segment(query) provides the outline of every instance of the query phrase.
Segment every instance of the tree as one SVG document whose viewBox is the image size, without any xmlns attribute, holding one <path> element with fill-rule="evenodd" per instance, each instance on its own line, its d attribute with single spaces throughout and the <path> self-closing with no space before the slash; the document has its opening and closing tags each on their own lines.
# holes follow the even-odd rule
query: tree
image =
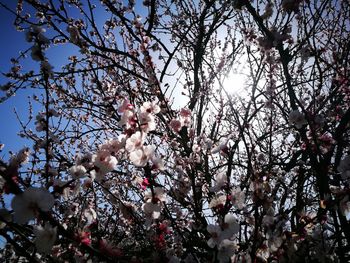
<svg viewBox="0 0 350 263">
<path fill-rule="evenodd" d="M 10 81 L 0 87 L 4 91 L 3 102 L 22 89 L 34 89 L 29 120 L 21 120 L 22 130 L 20 134 L 33 144 L 0 163 L 2 197 L 1 224 L 0 234 L 8 241 L 2 249 L 2 257 L 8 261 L 53 262 L 249 262 L 348 262 L 350 255 L 349 194 L 350 172 L 349 123 L 350 119 L 349 56 L 349 1 L 282 0 L 270 1 L 227 0 L 185 1 L 145 0 L 142 4 L 135 1 L 25 0 L 17 3 L 15 26 L 26 35 L 28 49 L 12 60 L 12 69 L 5 75 Z M 235 94 L 224 80 L 243 63 L 247 67 L 245 89 L 242 94 Z M 57 68 L 49 54 L 55 48 L 54 56 L 68 50 L 74 54 L 69 56 L 65 67 Z M 29 56 L 41 66 L 39 70 L 24 71 L 20 64 Z M 5 204 L 11 198 L 11 206 Z"/>
</svg>

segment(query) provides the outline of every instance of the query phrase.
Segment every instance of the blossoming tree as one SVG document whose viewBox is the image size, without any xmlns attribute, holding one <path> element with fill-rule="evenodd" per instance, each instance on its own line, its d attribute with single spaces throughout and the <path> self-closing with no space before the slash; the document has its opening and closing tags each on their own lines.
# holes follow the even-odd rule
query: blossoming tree
<svg viewBox="0 0 350 263">
<path fill-rule="evenodd" d="M 15 25 L 25 36 L 29 48 L 12 61 L 11 70 L 4 74 L 9 80 L 1 85 L 3 102 L 22 89 L 33 89 L 28 120 L 19 118 L 22 129 L 19 135 L 29 140 L 30 146 L 0 161 L 0 185 L 1 193 L 0 234 L 7 243 L 1 249 L 1 257 L 9 262 L 345 262 L 350 261 L 350 188 L 350 148 L 349 25 L 350 1 L 278 0 L 274 1 L 224 0 L 183 1 L 149 0 L 142 1 L 94 0 L 18 0 Z M 243 63 L 247 69 L 244 93 L 234 93 L 235 84 L 224 80 Z M 26 60 L 32 60 L 40 67 L 27 71 L 20 64 Z M 67 55 L 64 67 L 55 64 L 55 56 Z"/>
</svg>

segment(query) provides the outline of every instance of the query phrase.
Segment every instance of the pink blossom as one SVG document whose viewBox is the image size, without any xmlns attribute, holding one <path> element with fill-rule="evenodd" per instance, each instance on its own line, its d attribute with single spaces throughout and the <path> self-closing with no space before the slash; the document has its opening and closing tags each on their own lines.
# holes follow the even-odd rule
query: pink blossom
<svg viewBox="0 0 350 263">
<path fill-rule="evenodd" d="M 158 102 L 154 101 L 152 102 L 144 102 L 142 106 L 141 107 L 141 112 L 147 112 L 149 114 L 156 114 L 160 112 L 160 107 L 158 106 Z"/>
<path fill-rule="evenodd" d="M 180 121 L 176 119 L 172 119 L 170 122 L 170 124 L 169 124 L 172 129 L 176 132 L 178 133 L 178 131 L 179 133 L 182 127 L 182 125 L 181 121 Z"/>
<path fill-rule="evenodd" d="M 122 104 L 118 109 L 118 112 L 123 113 L 126 111 L 131 111 L 133 110 L 133 106 L 132 105 L 129 101 L 130 100 L 125 99 Z"/>
<path fill-rule="evenodd" d="M 145 166 L 149 160 L 151 160 L 154 155 L 154 153 L 155 147 L 152 145 L 147 145 L 149 146 L 144 146 L 141 148 L 135 150 L 130 153 L 129 156 L 130 161 L 136 166 L 141 167 Z"/>
<path fill-rule="evenodd" d="M 95 166 L 99 169 L 98 172 L 102 173 L 100 174 L 105 174 L 109 172 L 114 170 L 118 162 L 116 158 L 109 153 L 111 152 L 104 150 L 99 150 L 96 155 L 93 156 L 93 161 Z"/>
<path fill-rule="evenodd" d="M 156 129 L 156 124 L 155 119 L 153 115 L 147 112 L 141 112 L 138 116 L 139 124 L 140 122 L 140 127 L 142 130 L 143 131 L 147 133 Z"/>
<path fill-rule="evenodd" d="M 140 149 L 142 148 L 146 135 L 145 137 L 145 133 L 144 133 L 137 131 L 129 138 L 126 141 L 125 149 L 129 152 L 135 151 L 136 149 Z"/>
</svg>

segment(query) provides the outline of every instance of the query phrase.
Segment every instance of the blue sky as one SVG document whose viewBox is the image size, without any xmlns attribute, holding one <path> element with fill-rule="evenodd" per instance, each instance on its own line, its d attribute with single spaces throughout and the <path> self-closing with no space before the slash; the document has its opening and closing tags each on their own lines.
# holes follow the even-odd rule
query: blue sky
<svg viewBox="0 0 350 263">
<path fill-rule="evenodd" d="M 31 146 L 29 141 L 21 138 L 17 135 L 21 128 L 14 112 L 15 108 L 24 123 L 28 121 L 28 106 L 29 98 L 35 93 L 40 95 L 40 90 L 26 89 L 22 89 L 17 92 L 15 96 L 0 104 L 0 143 L 6 144 L 0 156 L 6 160 L 8 157 L 8 151 L 16 152 L 25 146 Z M 3 37 L 0 43 L 0 59 L 1 63 L 0 68 L 1 73 L 8 72 L 11 66 L 10 59 L 19 57 L 20 51 L 24 51 L 31 47 L 32 44 L 25 41 L 25 32 L 17 32 L 14 25 L 15 15 L 10 12 L 0 5 L 0 32 Z M 61 67 L 66 63 L 69 55 L 79 55 L 78 49 L 70 45 L 58 46 L 52 45 L 46 52 L 48 58 L 55 71 L 59 71 Z M 33 60 L 29 57 L 21 61 L 24 71 L 33 70 L 37 71 L 39 68 L 39 63 Z M 94 14 L 98 24 L 101 28 L 106 16 L 106 11 L 102 8 L 97 8 Z M 142 2 L 138 2 L 136 8 L 136 12 L 140 14 L 144 17 L 147 15 L 147 8 L 142 5 Z M 6 4 L 14 11 L 17 1 L 2 0 L 1 2 Z M 76 9 L 70 9 L 70 16 L 75 18 L 79 15 Z M 6 84 L 8 80 L 0 74 L 0 85 Z M 40 109 L 34 104 L 34 117 Z M 28 6 L 24 5 L 24 11 L 28 10 Z M 0 90 L 0 97 L 5 94 Z"/>
<path fill-rule="evenodd" d="M 16 94 L 0 104 L 0 143 L 5 144 L 5 147 L 0 155 L 5 161 L 8 157 L 8 151 L 16 152 L 26 146 L 31 146 L 29 141 L 18 136 L 21 127 L 14 111 L 15 109 L 25 124 L 28 120 L 28 113 L 29 109 L 28 105 L 29 99 L 34 94 L 40 95 L 41 91 L 32 89 L 21 89 Z M 11 67 L 10 59 L 19 57 L 21 51 L 25 51 L 33 45 L 25 41 L 25 32 L 18 32 L 14 25 L 15 15 L 0 5 L 0 34 L 4 36 L 0 42 L 0 59 L 1 63 L 0 68 L 1 73 L 7 73 Z M 59 71 L 66 62 L 69 55 L 79 55 L 78 49 L 72 45 L 57 46 L 53 45 L 45 52 L 51 65 L 54 66 L 54 70 Z M 23 67 L 23 73 L 33 69 L 38 73 L 39 67 L 39 62 L 31 60 L 30 56 L 20 62 Z M 16 6 L 16 1 L 0 1 L 6 3 L 13 11 Z M 0 85 L 6 84 L 9 80 L 0 73 Z M 34 116 L 42 109 L 33 103 L 34 111 Z M 0 90 L 1 98 L 5 93 Z M 24 10 L 28 9 L 25 5 Z M 34 124 L 30 123 L 33 128 Z"/>
<path fill-rule="evenodd" d="M 15 151 L 25 146 L 26 141 L 17 136 L 17 134 L 20 130 L 19 122 L 16 120 L 16 116 L 14 112 L 15 107 L 19 114 L 26 117 L 28 109 L 27 105 L 28 101 L 27 97 L 32 94 L 32 90 L 22 90 L 8 100 L 0 104 L 0 143 L 4 143 L 5 147 L 0 156 L 4 158 L 4 154 L 10 150 Z M 0 62 L 1 60 L 0 69 L 0 73 L 8 72 L 11 67 L 10 58 L 19 56 L 19 51 L 27 49 L 30 46 L 25 41 L 25 37 L 23 32 L 17 32 L 13 24 L 15 17 L 16 16 L 0 6 L 0 32 L 2 39 L 0 42 Z M 9 81 L 0 74 L 0 86 L 8 82 Z M 12 8 L 16 3 L 16 1 L 7 1 Z M 25 66 L 29 66 L 34 62 L 28 61 Z M 1 95 L 2 97 L 4 93 L 0 90 Z"/>
</svg>

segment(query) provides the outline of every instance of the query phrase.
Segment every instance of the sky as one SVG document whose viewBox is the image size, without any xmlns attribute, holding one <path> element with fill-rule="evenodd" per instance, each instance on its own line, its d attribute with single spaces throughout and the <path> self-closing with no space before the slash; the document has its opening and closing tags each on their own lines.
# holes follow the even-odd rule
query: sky
<svg viewBox="0 0 350 263">
<path fill-rule="evenodd" d="M 29 141 L 18 136 L 21 127 L 14 111 L 15 108 L 24 123 L 28 121 L 28 106 L 29 98 L 36 92 L 38 96 L 41 93 L 32 89 L 22 89 L 17 92 L 15 96 L 13 96 L 4 102 L 0 104 L 0 144 L 5 144 L 4 148 L 0 154 L 0 158 L 8 159 L 9 151 L 16 152 L 24 147 L 28 146 Z M 6 84 L 9 80 L 2 75 L 11 69 L 10 59 L 19 57 L 20 51 L 25 51 L 33 45 L 25 41 L 25 32 L 17 32 L 14 25 L 15 15 L 3 7 L 1 3 L 5 4 L 13 10 L 16 8 L 17 1 L 9 0 L 0 0 L 0 34 L 3 36 L 0 42 L 0 85 Z M 46 54 L 49 59 L 50 64 L 54 66 L 54 71 L 60 69 L 67 61 L 68 55 L 79 55 L 78 49 L 71 45 L 59 46 L 51 45 Z M 21 61 L 25 71 L 34 69 L 36 72 L 39 68 L 39 62 L 33 61 L 30 57 Z M 106 13 L 102 7 L 94 13 L 97 22 L 104 22 L 106 17 Z M 137 6 L 137 12 L 146 15 L 147 10 L 142 6 Z M 34 116 L 41 108 L 36 108 L 34 103 Z M 4 91 L 0 91 L 0 97 L 4 95 Z M 74 17 L 74 10 L 69 16 Z M 28 6 L 24 6 L 24 10 L 28 10 Z"/>
<path fill-rule="evenodd" d="M 29 111 L 29 98 L 35 94 L 38 95 L 42 93 L 41 90 L 27 89 L 20 89 L 16 94 L 0 104 L 0 144 L 5 144 L 4 148 L 0 154 L 0 158 L 7 160 L 9 156 L 8 151 L 16 152 L 25 147 L 32 145 L 29 141 L 18 136 L 21 129 L 20 123 L 16 116 L 15 109 L 24 124 L 28 121 Z M 0 5 L 0 34 L 4 36 L 0 42 L 0 85 L 5 85 L 9 80 L 1 73 L 7 73 L 11 67 L 10 59 L 19 57 L 21 51 L 25 51 L 33 45 L 25 41 L 25 32 L 18 32 L 14 25 L 15 15 Z M 50 64 L 54 66 L 54 70 L 59 70 L 67 61 L 69 55 L 77 54 L 77 49 L 71 45 L 61 46 L 52 45 L 45 53 L 49 59 Z M 40 63 L 29 58 L 20 61 L 24 72 L 31 70 L 38 72 Z M 15 9 L 17 1 L 7 0 L 0 0 L 0 3 L 4 3 L 12 9 Z M 34 116 L 42 109 L 33 103 Z M 0 96 L 3 98 L 4 92 L 0 90 Z M 34 120 L 30 125 L 34 129 Z M 23 9 L 26 10 L 27 6 Z"/>
<path fill-rule="evenodd" d="M 16 151 L 20 149 L 24 146 L 26 141 L 18 137 L 17 134 L 21 128 L 14 112 L 15 107 L 21 117 L 27 115 L 28 109 L 24 105 L 28 103 L 27 97 L 32 94 L 32 90 L 22 90 L 6 101 L 0 104 L 0 143 L 5 144 L 5 147 L 0 155 L 0 157 L 4 157 L 4 154 L 10 150 Z M 8 72 L 11 67 L 10 58 L 19 56 L 19 51 L 27 49 L 30 46 L 25 41 L 24 32 L 17 32 L 13 24 L 15 17 L 15 15 L 6 10 L 0 5 L 0 32 L 2 39 L 0 42 L 0 73 Z M 0 74 L 0 85 L 6 84 L 9 81 Z M 16 1 L 1 1 L 13 7 L 15 5 Z M 0 91 L 0 96 L 4 96 L 4 92 Z M 26 63 L 25 66 L 31 66 Z"/>
</svg>

